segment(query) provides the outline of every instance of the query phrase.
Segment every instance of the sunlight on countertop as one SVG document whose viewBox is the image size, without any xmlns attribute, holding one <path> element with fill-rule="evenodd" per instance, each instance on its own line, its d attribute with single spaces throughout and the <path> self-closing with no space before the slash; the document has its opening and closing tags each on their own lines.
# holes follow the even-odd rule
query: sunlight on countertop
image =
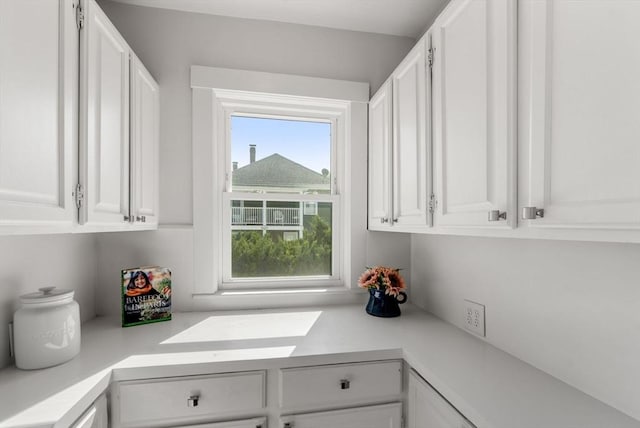
<svg viewBox="0 0 640 428">
<path fill-rule="evenodd" d="M 321 311 L 253 314 L 227 315 L 212 316 L 160 343 L 163 344 L 175 344 L 205 342 L 230 341 L 272 338 L 301 337 L 307 335 L 322 313 Z"/>
</svg>

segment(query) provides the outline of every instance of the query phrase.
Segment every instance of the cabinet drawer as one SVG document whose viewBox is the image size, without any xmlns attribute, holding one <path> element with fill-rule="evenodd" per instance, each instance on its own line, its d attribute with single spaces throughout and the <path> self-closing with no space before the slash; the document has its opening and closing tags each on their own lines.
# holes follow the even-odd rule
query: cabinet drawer
<svg viewBox="0 0 640 428">
<path fill-rule="evenodd" d="M 284 408 L 305 408 L 320 407 L 330 405 L 343 405 L 347 403 L 361 403 L 384 399 L 394 398 L 402 392 L 402 361 L 387 361 L 351 364 L 344 364 L 284 369 L 281 372 L 280 406 Z"/>
<path fill-rule="evenodd" d="M 207 424 L 184 426 L 181 428 L 266 428 L 266 418 L 262 417 L 263 418 L 258 418 L 215 423 Z"/>
<path fill-rule="evenodd" d="M 265 371 L 233 373 L 205 376 L 194 376 L 164 379 L 124 382 L 117 383 L 115 394 L 115 415 L 116 426 L 148 426 L 152 424 L 167 425 L 177 421 L 181 422 L 202 420 L 213 416 L 255 412 L 265 407 Z"/>
<path fill-rule="evenodd" d="M 281 426 L 285 427 L 300 428 L 314 428 L 325 427 L 348 428 L 400 428 L 402 415 L 402 403 L 392 403 L 384 405 L 362 407 L 333 411 L 301 414 L 285 416 L 281 418 Z"/>
</svg>

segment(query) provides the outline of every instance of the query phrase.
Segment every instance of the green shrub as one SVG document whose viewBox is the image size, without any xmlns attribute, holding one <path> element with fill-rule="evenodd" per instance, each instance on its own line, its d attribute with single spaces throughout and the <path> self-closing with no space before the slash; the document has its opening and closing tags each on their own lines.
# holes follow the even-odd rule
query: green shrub
<svg viewBox="0 0 640 428">
<path fill-rule="evenodd" d="M 239 231 L 234 233 L 232 237 L 232 277 L 239 277 L 302 276 L 319 275 L 331 275 L 331 253 L 332 249 L 331 228 L 327 221 L 318 216 L 314 216 L 305 230 L 302 239 L 286 241 L 279 237 L 273 237 L 269 234 L 264 234 L 260 231 Z"/>
</svg>

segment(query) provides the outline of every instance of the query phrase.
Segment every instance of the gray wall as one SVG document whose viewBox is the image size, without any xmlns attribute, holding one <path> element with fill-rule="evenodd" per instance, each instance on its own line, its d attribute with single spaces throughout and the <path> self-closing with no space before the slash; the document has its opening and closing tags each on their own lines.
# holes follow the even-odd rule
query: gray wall
<svg viewBox="0 0 640 428">
<path fill-rule="evenodd" d="M 415 39 L 321 28 L 317 27 L 180 12 L 161 9 L 130 6 L 108 1 L 99 1 L 101 6 L 160 85 L 161 103 L 161 176 L 160 219 L 163 224 L 192 224 L 192 178 L 190 65 L 199 65 L 368 82 L 373 92 L 381 85 L 414 44 Z"/>
<path fill-rule="evenodd" d="M 147 264 L 158 264 L 172 268 L 174 284 L 173 306 L 175 310 L 197 310 L 190 293 L 193 288 L 193 231 L 191 227 L 193 214 L 190 65 L 199 65 L 368 82 L 373 93 L 380 86 L 415 43 L 414 39 L 290 24 L 233 18 L 130 6 L 108 1 L 100 1 L 101 6 L 160 85 L 161 106 L 160 155 L 160 223 L 166 226 L 159 231 L 137 234 L 108 234 L 101 236 L 98 243 L 99 275 L 104 297 L 97 302 L 97 314 L 119 313 L 119 289 L 114 287 L 121 268 Z M 385 253 L 401 260 L 409 276 L 410 238 L 404 234 L 378 245 L 376 236 L 369 238 L 374 247 L 368 260 L 391 263 Z"/>
<path fill-rule="evenodd" d="M 9 342 L 7 325 L 13 318 L 13 312 L 19 308 L 19 296 L 49 285 L 61 288 L 75 290 L 75 299 L 80 305 L 81 320 L 85 321 L 95 316 L 95 296 L 97 280 L 96 235 L 68 235 L 10 236 L 0 236 L 0 368 L 9 364 Z"/>
<path fill-rule="evenodd" d="M 412 240 L 412 264 L 413 301 L 442 319 L 463 328 L 463 298 L 486 304 L 486 341 L 640 420 L 640 402 L 638 390 L 640 383 L 640 244 L 627 244 L 482 238 L 424 235 L 413 235 Z"/>
</svg>

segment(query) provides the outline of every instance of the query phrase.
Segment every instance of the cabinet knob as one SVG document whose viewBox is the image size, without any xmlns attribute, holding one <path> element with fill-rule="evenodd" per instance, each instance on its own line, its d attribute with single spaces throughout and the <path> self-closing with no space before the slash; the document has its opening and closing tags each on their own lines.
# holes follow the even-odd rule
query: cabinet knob
<svg viewBox="0 0 640 428">
<path fill-rule="evenodd" d="M 490 210 L 488 213 L 488 221 L 493 221 L 506 220 L 507 218 L 507 212 L 502 212 L 498 210 Z"/>
<path fill-rule="evenodd" d="M 347 379 L 341 379 L 340 382 L 340 386 L 342 390 L 345 390 L 350 388 L 350 381 Z"/>
<path fill-rule="evenodd" d="M 200 396 L 198 395 L 193 395 L 188 398 L 188 407 L 197 407 L 199 403 Z"/>
<path fill-rule="evenodd" d="M 523 207 L 522 209 L 521 216 L 523 220 L 534 220 L 539 217 L 542 218 L 544 217 L 544 209 L 539 209 L 536 207 Z"/>
</svg>

